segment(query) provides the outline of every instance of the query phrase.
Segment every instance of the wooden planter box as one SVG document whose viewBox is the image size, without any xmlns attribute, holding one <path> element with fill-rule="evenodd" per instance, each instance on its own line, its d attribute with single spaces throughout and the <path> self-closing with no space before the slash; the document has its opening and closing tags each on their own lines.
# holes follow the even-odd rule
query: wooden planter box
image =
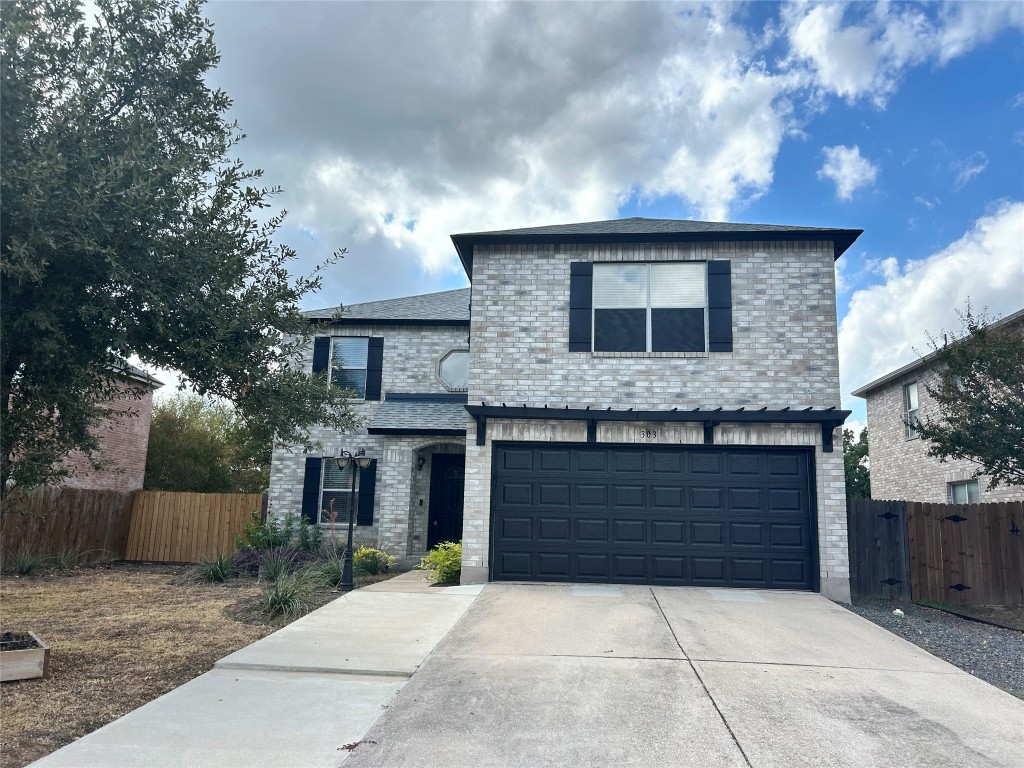
<svg viewBox="0 0 1024 768">
<path fill-rule="evenodd" d="M 0 651 L 0 682 L 36 678 L 44 678 L 48 676 L 49 667 L 50 647 L 43 642 L 33 632 L 27 632 L 39 647 L 25 649 Z"/>
</svg>

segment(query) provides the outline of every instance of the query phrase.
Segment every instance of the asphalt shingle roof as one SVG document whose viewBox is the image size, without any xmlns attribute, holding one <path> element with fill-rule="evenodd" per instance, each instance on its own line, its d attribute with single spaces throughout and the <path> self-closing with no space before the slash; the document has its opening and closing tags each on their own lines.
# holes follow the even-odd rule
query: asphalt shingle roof
<svg viewBox="0 0 1024 768">
<path fill-rule="evenodd" d="M 367 426 L 368 434 L 408 434 L 427 433 L 448 434 L 454 432 L 465 433 L 467 420 L 466 399 L 465 395 L 413 395 L 409 394 L 397 395 L 389 393 Z"/>
<path fill-rule="evenodd" d="M 628 218 L 568 224 L 460 234 L 452 237 L 524 235 L 553 235 L 566 236 L 579 235 L 644 234 L 767 232 L 843 232 L 848 230 L 800 226 L 719 222 L 632 217 Z"/>
<path fill-rule="evenodd" d="M 461 323 L 468 323 L 469 319 L 470 288 L 464 288 L 442 292 L 348 305 L 343 307 L 340 322 L 351 320 L 369 321 L 373 320 L 398 321 L 402 320 L 417 321 L 444 321 L 449 320 Z M 331 319 L 338 309 L 337 306 L 303 312 L 305 316 L 311 319 Z"/>
</svg>

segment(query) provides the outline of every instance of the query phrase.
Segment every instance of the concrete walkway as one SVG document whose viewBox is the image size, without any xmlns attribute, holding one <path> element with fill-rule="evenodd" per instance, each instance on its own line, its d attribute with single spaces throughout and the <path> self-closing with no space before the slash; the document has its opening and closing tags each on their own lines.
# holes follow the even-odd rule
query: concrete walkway
<svg viewBox="0 0 1024 768">
<path fill-rule="evenodd" d="M 483 586 L 440 588 L 428 584 L 417 571 L 345 595 L 263 639 L 218 661 L 214 669 L 85 737 L 32 764 L 33 768 L 156 768 L 189 766 L 219 768 L 334 768 L 350 754 L 344 746 L 360 740 L 437 645 L 470 607 Z"/>
<path fill-rule="evenodd" d="M 815 594 L 715 589 L 491 584 L 351 754 L 345 766 L 504 768 L 554 766 L 670 766 L 760 768 L 1024 767 L 1024 703 Z"/>
</svg>

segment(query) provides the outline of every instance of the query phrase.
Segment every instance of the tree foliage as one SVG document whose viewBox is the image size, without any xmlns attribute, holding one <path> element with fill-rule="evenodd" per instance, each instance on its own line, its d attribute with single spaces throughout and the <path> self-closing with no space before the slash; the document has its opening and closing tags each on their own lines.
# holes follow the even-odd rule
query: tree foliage
<svg viewBox="0 0 1024 768">
<path fill-rule="evenodd" d="M 846 492 L 847 498 L 870 498 L 870 475 L 868 463 L 868 434 L 866 429 L 861 432 L 859 437 L 855 438 L 853 430 L 843 428 L 843 454 L 845 473 Z"/>
<path fill-rule="evenodd" d="M 228 402 L 206 399 L 192 395 L 179 394 L 171 398 L 159 401 L 154 404 L 146 466 L 145 489 L 150 490 L 181 491 L 216 493 L 261 493 L 268 487 L 271 443 L 260 438 L 259 430 L 252 430 Z"/>
<path fill-rule="evenodd" d="M 919 435 L 930 442 L 928 454 L 943 459 L 968 459 L 979 464 L 975 476 L 984 474 L 990 478 L 990 488 L 1000 484 L 1024 485 L 1024 331 L 1020 322 L 1013 325 L 995 323 L 984 310 L 975 315 L 969 303 L 963 312 L 958 312 L 963 327 L 960 331 L 943 334 L 941 340 L 930 338 L 938 365 L 937 380 L 925 383 L 925 388 L 935 404 L 935 410 L 922 409 L 916 428 Z"/>
<path fill-rule="evenodd" d="M 210 24 L 202 18 L 200 0 L 99 0 L 96 24 L 86 26 L 77 0 L 0 2 L 0 35 L 3 156 L 0 205 L 0 321 L 4 338 L 0 352 L 0 494 L 60 480 L 67 472 L 58 461 L 76 448 L 95 458 L 96 441 L 91 431 L 117 395 L 125 363 L 135 355 L 145 364 L 180 370 L 198 394 L 231 400 L 242 418 L 282 444 L 310 443 L 309 428 L 317 422 L 345 430 L 353 419 L 342 394 L 324 380 L 287 365 L 315 331 L 299 312 L 299 299 L 320 286 L 319 269 L 307 278 L 291 279 L 287 268 L 296 253 L 272 240 L 285 215 L 266 214 L 276 190 L 258 186 L 262 171 L 246 169 L 233 153 L 242 136 L 227 116 L 229 96 L 206 86 L 205 76 L 219 61 Z"/>
</svg>

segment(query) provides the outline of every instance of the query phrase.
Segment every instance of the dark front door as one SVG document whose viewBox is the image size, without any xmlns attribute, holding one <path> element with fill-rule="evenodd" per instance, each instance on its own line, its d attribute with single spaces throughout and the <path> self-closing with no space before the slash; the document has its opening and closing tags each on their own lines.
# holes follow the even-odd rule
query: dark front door
<svg viewBox="0 0 1024 768">
<path fill-rule="evenodd" d="M 813 464 L 809 449 L 695 446 L 588 445 L 504 443 L 494 447 L 492 506 L 492 579 L 499 580 L 602 582 L 788 589 L 816 588 L 816 529 L 813 508 Z"/>
<path fill-rule="evenodd" d="M 465 459 L 463 454 L 433 454 L 432 459 L 428 529 L 428 547 L 432 548 L 438 543 L 450 541 L 456 542 L 462 539 Z"/>
</svg>

